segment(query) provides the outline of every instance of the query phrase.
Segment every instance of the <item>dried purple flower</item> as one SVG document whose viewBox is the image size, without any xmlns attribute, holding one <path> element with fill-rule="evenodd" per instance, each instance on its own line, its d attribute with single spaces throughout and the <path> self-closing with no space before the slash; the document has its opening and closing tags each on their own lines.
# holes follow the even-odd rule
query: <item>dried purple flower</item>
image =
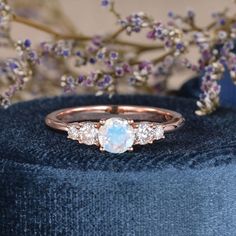
<svg viewBox="0 0 236 236">
<path fill-rule="evenodd" d="M 109 7 L 111 3 L 111 0 L 101 0 L 101 6 L 104 7 Z"/>
<path fill-rule="evenodd" d="M 124 74 L 125 73 L 123 67 L 117 66 L 115 69 L 115 75 L 118 77 L 122 77 Z"/>
<path fill-rule="evenodd" d="M 32 47 L 31 46 L 31 41 L 28 39 L 27 38 L 24 42 L 25 49 L 26 48 Z"/>
<path fill-rule="evenodd" d="M 126 29 L 127 34 L 129 35 L 133 32 L 137 33 L 141 31 L 143 27 L 144 28 L 147 28 L 150 24 L 150 20 L 147 16 L 147 15 L 142 12 L 137 12 L 139 13 L 134 13 L 129 16 L 125 19 L 122 19 L 117 22 L 122 26 L 122 27 Z"/>
<path fill-rule="evenodd" d="M 218 62 L 215 62 L 205 68 L 205 73 L 203 77 L 202 78 L 202 83 L 201 87 L 202 93 L 200 97 L 200 101 L 197 102 L 197 106 L 201 109 L 196 111 L 197 116 L 198 115 L 206 115 L 211 113 L 216 110 L 216 109 L 219 105 L 219 96 L 221 88 L 219 84 L 218 85 L 218 80 L 221 78 L 224 71 L 224 68 L 222 64 Z"/>
<path fill-rule="evenodd" d="M 109 85 L 110 84 L 112 80 L 112 76 L 108 74 L 104 74 L 103 77 L 103 81 L 105 86 Z"/>
<path fill-rule="evenodd" d="M 202 94 L 198 103 L 200 110 L 195 113 L 200 115 L 207 114 L 215 110 L 219 103 L 220 87 L 218 83 L 226 68 L 230 73 L 232 79 L 236 84 L 236 58 L 235 54 L 236 26 L 235 19 L 225 10 L 213 14 L 213 21 L 205 27 L 199 27 L 195 19 L 196 13 L 191 9 L 183 16 L 170 11 L 168 15 L 170 19 L 166 25 L 157 22 L 143 12 L 134 13 L 123 19 L 116 10 L 113 0 L 101 0 L 101 6 L 108 8 L 118 21 L 120 28 L 111 34 L 88 36 L 74 33 L 73 26 L 60 30 L 60 23 L 65 20 L 58 15 L 58 21 L 53 23 L 53 27 L 35 24 L 35 22 L 31 22 L 30 17 L 26 18 L 22 15 L 18 18 L 17 11 L 13 13 L 6 1 L 0 0 L 0 47 L 16 45 L 18 59 L 11 59 L 1 63 L 0 68 L 1 77 L 4 81 L 2 85 L 8 88 L 0 96 L 0 103 L 5 107 L 10 104 L 10 98 L 18 91 L 22 89 L 24 85 L 31 77 L 43 79 L 48 78 L 49 86 L 43 84 L 43 90 L 51 90 L 50 86 L 54 86 L 56 79 L 60 74 L 65 74 L 61 79 L 61 84 L 65 92 L 74 92 L 80 85 L 83 90 L 95 91 L 97 96 L 108 92 L 110 96 L 118 91 L 118 84 L 128 80 L 131 85 L 146 88 L 150 85 L 159 92 L 167 91 L 166 79 L 172 75 L 174 65 L 178 69 L 185 67 L 202 75 Z M 10 33 L 10 25 L 11 21 L 28 25 L 53 35 L 52 41 L 41 43 L 40 47 L 33 47 L 30 39 L 15 42 Z M 130 36 L 134 33 L 138 33 L 144 30 L 148 29 L 147 38 L 153 40 L 152 45 L 148 45 L 119 39 L 120 33 L 125 32 Z M 179 57 L 187 52 L 190 47 L 195 46 L 199 49 L 200 56 L 197 65 L 193 64 L 187 56 Z M 144 60 L 145 52 L 165 50 L 163 54 L 156 53 L 157 57 L 149 61 Z M 80 73 L 88 64 L 88 69 L 92 68 L 90 73 L 86 75 Z M 51 22 L 51 19 L 41 19 L 41 22 Z M 9 81 L 9 87 L 5 86 L 5 81 Z M 151 83 L 147 82 L 152 77 Z M 157 45 L 155 41 L 160 41 Z M 34 91 L 37 86 L 33 86 Z M 55 32 L 54 27 L 58 28 Z"/>
<path fill-rule="evenodd" d="M 96 59 L 92 57 L 89 59 L 89 61 L 91 64 L 95 64 L 96 63 Z"/>
<path fill-rule="evenodd" d="M 27 40 L 23 41 L 18 41 L 16 45 L 16 49 L 22 61 L 26 62 L 32 65 L 38 64 L 39 62 L 39 57 L 37 52 L 31 48 L 31 42 L 30 40 Z"/>
<path fill-rule="evenodd" d="M 196 14 L 195 13 L 192 9 L 189 9 L 187 12 L 187 17 L 191 20 L 193 20 L 194 19 Z"/>
<path fill-rule="evenodd" d="M 55 56 L 62 57 L 68 57 L 72 54 L 73 42 L 74 41 L 68 40 L 69 41 L 65 40 L 60 40 L 55 43 L 57 44 L 54 44 L 52 53 L 56 54 L 55 55 Z"/>
<path fill-rule="evenodd" d="M 119 53 L 114 51 L 110 52 L 110 56 L 109 54 L 110 60 L 117 60 L 119 56 Z"/>
<path fill-rule="evenodd" d="M 14 82 L 13 84 L 9 86 L 7 90 L 2 94 L 0 96 L 0 102 L 3 107 L 6 108 L 11 104 L 10 100 L 15 94 L 17 92 L 22 89 L 27 81 L 31 78 L 32 74 L 32 72 L 27 63 L 17 59 L 9 59 L 4 62 L 1 63 L 1 75 L 2 79 L 3 77 Z"/>
<path fill-rule="evenodd" d="M 153 40 L 158 39 L 163 42 L 165 47 L 169 49 L 173 49 L 174 50 L 176 55 L 180 55 L 179 54 L 184 52 L 185 50 L 185 44 L 182 40 L 182 36 L 181 31 L 171 26 L 164 26 L 163 24 L 159 23 L 155 24 L 154 24 L 152 29 L 147 35 L 148 38 Z"/>
<path fill-rule="evenodd" d="M 96 56 L 96 57 L 99 61 L 100 59 L 100 61 L 105 59 L 107 49 L 105 48 L 100 49 L 97 53 Z"/>
<path fill-rule="evenodd" d="M 63 75 L 61 78 L 61 86 L 62 86 L 65 93 L 71 93 L 75 91 L 76 83 L 76 81 L 74 77 L 70 75 Z"/>
</svg>

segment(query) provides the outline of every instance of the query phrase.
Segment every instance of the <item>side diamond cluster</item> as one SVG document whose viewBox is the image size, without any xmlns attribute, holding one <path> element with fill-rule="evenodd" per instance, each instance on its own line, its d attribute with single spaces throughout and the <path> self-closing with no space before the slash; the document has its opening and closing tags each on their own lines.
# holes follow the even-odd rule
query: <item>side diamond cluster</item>
<svg viewBox="0 0 236 236">
<path fill-rule="evenodd" d="M 92 122 L 82 122 L 77 125 L 78 124 L 72 124 L 68 125 L 67 130 L 68 134 L 68 138 L 73 140 L 77 140 L 81 143 L 83 143 L 89 145 L 98 145 L 98 130 L 96 127 L 96 123 Z"/>
<path fill-rule="evenodd" d="M 68 136 L 66 136 L 70 139 L 79 141 L 79 143 L 83 143 L 89 145 L 99 145 L 98 137 L 99 129 L 96 127 L 97 123 L 93 122 L 81 122 L 77 124 L 69 124 L 67 128 Z M 155 123 L 147 122 L 137 122 L 136 124 L 135 122 L 134 133 L 135 137 L 134 144 L 138 144 L 143 145 L 150 143 L 153 143 L 153 141 L 162 139 L 165 137 L 164 134 L 164 130 L 162 126 Z"/>
<path fill-rule="evenodd" d="M 162 139 L 165 137 L 164 134 L 164 130 L 162 126 L 154 123 L 148 122 L 139 122 L 138 124 L 137 122 L 137 127 L 135 129 L 135 144 L 145 145 L 146 144 L 151 143 L 156 140 Z"/>
</svg>

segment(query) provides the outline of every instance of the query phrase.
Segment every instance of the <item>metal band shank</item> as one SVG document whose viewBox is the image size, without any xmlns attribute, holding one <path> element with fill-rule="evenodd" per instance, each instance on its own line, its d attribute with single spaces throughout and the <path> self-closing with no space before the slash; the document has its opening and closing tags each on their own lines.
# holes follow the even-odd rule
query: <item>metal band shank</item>
<svg viewBox="0 0 236 236">
<path fill-rule="evenodd" d="M 87 121 L 98 121 L 113 117 L 123 117 L 130 120 L 133 120 L 134 122 L 145 121 L 155 122 L 163 126 L 165 132 L 172 131 L 180 127 L 184 123 L 184 119 L 181 114 L 170 110 L 159 108 L 153 107 L 137 106 L 115 105 L 100 105 L 96 106 L 86 106 L 70 108 L 67 108 L 55 111 L 47 115 L 45 119 L 46 124 L 52 128 L 60 130 L 67 131 L 67 127 L 69 123 Z"/>
</svg>

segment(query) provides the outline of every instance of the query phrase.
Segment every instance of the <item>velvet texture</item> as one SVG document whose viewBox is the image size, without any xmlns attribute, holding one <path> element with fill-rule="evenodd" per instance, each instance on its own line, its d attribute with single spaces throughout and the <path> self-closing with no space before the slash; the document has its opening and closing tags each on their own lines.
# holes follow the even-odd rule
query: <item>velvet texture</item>
<svg viewBox="0 0 236 236">
<path fill-rule="evenodd" d="M 0 236 L 29 236 L 36 235 L 49 236 L 53 235 L 117 236 L 129 235 L 146 236 L 231 236 L 236 234 L 236 110 L 221 108 L 211 116 L 203 117 L 194 116 L 195 102 L 189 99 L 145 96 L 116 96 L 111 99 L 105 97 L 83 96 L 71 96 L 37 100 L 16 104 L 5 110 L 0 110 Z M 94 104 L 125 104 L 146 105 L 163 107 L 181 112 L 186 118 L 186 125 L 175 132 L 166 135 L 166 139 L 153 145 L 135 146 L 134 152 L 121 154 L 102 153 L 94 146 L 78 145 L 76 141 L 68 140 L 65 133 L 55 131 L 45 126 L 44 121 L 45 115 L 54 110 L 59 108 Z"/>
</svg>

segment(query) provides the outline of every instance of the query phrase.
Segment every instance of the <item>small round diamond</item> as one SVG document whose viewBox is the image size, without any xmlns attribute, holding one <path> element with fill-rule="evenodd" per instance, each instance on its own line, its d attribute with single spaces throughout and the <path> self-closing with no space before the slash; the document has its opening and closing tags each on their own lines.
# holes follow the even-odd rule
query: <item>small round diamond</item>
<svg viewBox="0 0 236 236">
<path fill-rule="evenodd" d="M 104 125 L 101 126 L 99 130 L 98 136 L 99 142 L 102 148 L 106 151 L 113 153 L 122 153 L 130 149 L 132 146 L 134 142 L 135 136 L 133 127 L 129 124 L 127 120 L 120 118 L 110 118 L 105 121 Z"/>
<path fill-rule="evenodd" d="M 146 122 L 142 122 L 138 124 L 138 128 L 136 130 L 136 143 L 143 145 L 148 144 L 146 143 L 151 143 L 153 140 L 153 130 L 151 126 L 150 127 L 150 123 Z"/>
<path fill-rule="evenodd" d="M 67 129 L 68 134 L 68 138 L 72 139 L 73 140 L 77 140 L 79 136 L 79 132 L 77 128 L 73 125 L 69 126 L 68 127 L 68 131 Z"/>
<path fill-rule="evenodd" d="M 78 126 L 72 125 L 68 127 L 68 138 L 70 138 L 74 140 L 78 140 L 81 144 L 82 143 L 89 145 L 93 145 L 98 143 L 98 138 L 97 133 L 98 135 L 98 130 L 95 126 L 95 123 L 91 122 L 80 122 Z"/>
<path fill-rule="evenodd" d="M 98 130 L 99 129 L 95 128 L 95 123 L 91 122 L 84 122 L 80 123 L 79 133 L 79 142 L 89 145 L 97 144 L 98 142 Z"/>
<path fill-rule="evenodd" d="M 162 126 L 154 124 L 155 123 L 145 122 L 140 122 L 138 125 L 138 126 L 135 131 L 136 138 L 135 139 L 135 143 L 137 144 L 144 145 L 150 143 L 151 143 L 155 140 L 160 140 L 158 139 L 164 138 L 164 130 Z"/>
<path fill-rule="evenodd" d="M 161 139 L 165 137 L 164 134 L 164 130 L 162 126 L 160 125 L 156 125 L 158 126 L 154 127 L 154 139 L 157 140 Z"/>
</svg>

